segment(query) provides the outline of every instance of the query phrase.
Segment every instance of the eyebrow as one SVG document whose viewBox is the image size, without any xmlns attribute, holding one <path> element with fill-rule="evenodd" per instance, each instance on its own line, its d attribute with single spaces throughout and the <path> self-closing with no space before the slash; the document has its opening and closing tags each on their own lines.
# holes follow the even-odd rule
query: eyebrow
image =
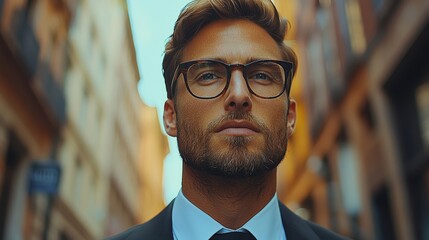
<svg viewBox="0 0 429 240">
<path fill-rule="evenodd" d="M 272 60 L 268 58 L 260 58 L 250 57 L 248 58 L 247 58 L 245 62 L 242 64 L 247 64 L 255 61 L 266 60 Z M 215 57 L 213 58 L 205 58 L 205 60 L 214 60 L 223 62 L 228 64 L 232 64 L 225 58 L 221 57 Z"/>
</svg>

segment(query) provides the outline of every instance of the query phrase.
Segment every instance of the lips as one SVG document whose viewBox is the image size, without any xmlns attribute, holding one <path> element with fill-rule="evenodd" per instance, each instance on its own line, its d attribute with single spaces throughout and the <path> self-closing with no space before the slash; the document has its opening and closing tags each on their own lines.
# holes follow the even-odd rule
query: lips
<svg viewBox="0 0 429 240">
<path fill-rule="evenodd" d="M 216 127 L 215 132 L 220 133 L 222 133 L 230 135 L 248 135 L 260 132 L 259 128 L 250 122 L 245 120 L 230 120 L 232 121 L 227 121 L 222 124 L 217 128 Z"/>
</svg>

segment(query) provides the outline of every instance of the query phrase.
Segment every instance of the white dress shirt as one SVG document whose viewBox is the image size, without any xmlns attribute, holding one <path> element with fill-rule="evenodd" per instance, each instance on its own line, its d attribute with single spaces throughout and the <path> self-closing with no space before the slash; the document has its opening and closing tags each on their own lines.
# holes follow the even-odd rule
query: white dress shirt
<svg viewBox="0 0 429 240">
<path fill-rule="evenodd" d="M 223 226 L 197 207 L 186 198 L 181 191 L 180 191 L 174 202 L 172 213 L 172 224 L 174 240 L 203 240 L 208 239 L 217 232 L 224 233 L 235 231 L 242 231 L 245 229 L 253 234 L 257 240 L 286 240 L 285 230 L 283 227 L 277 196 L 276 194 L 265 207 L 240 228 L 236 230 L 229 229 Z"/>
</svg>

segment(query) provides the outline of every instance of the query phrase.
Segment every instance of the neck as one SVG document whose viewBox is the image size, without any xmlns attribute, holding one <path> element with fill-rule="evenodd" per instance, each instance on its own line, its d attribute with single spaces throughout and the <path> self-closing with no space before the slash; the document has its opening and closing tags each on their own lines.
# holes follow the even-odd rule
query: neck
<svg viewBox="0 0 429 240">
<path fill-rule="evenodd" d="M 183 169 L 182 188 L 183 194 L 196 206 L 224 226 L 231 229 L 237 229 L 242 226 L 262 209 L 271 200 L 275 193 L 276 189 L 276 170 L 273 170 L 261 176 L 252 177 L 240 179 L 228 178 L 212 175 L 205 173 L 199 172 L 185 165 Z"/>
</svg>

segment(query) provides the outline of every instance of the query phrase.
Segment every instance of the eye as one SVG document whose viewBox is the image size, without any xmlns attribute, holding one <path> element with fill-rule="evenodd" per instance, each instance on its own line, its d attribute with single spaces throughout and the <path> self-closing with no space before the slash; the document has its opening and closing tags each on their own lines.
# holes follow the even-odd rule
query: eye
<svg viewBox="0 0 429 240">
<path fill-rule="evenodd" d="M 200 80 L 206 81 L 211 80 L 217 79 L 219 77 L 214 73 L 212 73 L 208 72 L 210 73 L 205 73 L 200 76 L 199 79 Z"/>
<path fill-rule="evenodd" d="M 256 73 L 254 77 L 252 77 L 256 80 L 269 80 L 270 78 L 267 74 L 260 72 L 261 73 Z"/>
<path fill-rule="evenodd" d="M 198 63 L 191 66 L 188 70 L 188 83 L 192 85 L 193 84 L 202 86 L 206 86 L 220 83 L 224 83 L 227 74 L 226 70 L 224 66 L 218 63 L 208 62 L 201 62 L 203 63 Z"/>
<path fill-rule="evenodd" d="M 202 86 L 206 86 L 216 84 L 223 82 L 223 80 L 222 75 L 214 71 L 207 71 L 199 73 L 192 79 L 191 79 L 190 83 Z"/>
<path fill-rule="evenodd" d="M 272 75 L 266 72 L 262 71 L 256 71 L 258 72 L 254 72 L 249 75 L 248 80 L 250 80 L 255 83 L 263 85 L 267 85 L 272 83 L 276 81 L 275 80 L 272 76 Z"/>
</svg>

